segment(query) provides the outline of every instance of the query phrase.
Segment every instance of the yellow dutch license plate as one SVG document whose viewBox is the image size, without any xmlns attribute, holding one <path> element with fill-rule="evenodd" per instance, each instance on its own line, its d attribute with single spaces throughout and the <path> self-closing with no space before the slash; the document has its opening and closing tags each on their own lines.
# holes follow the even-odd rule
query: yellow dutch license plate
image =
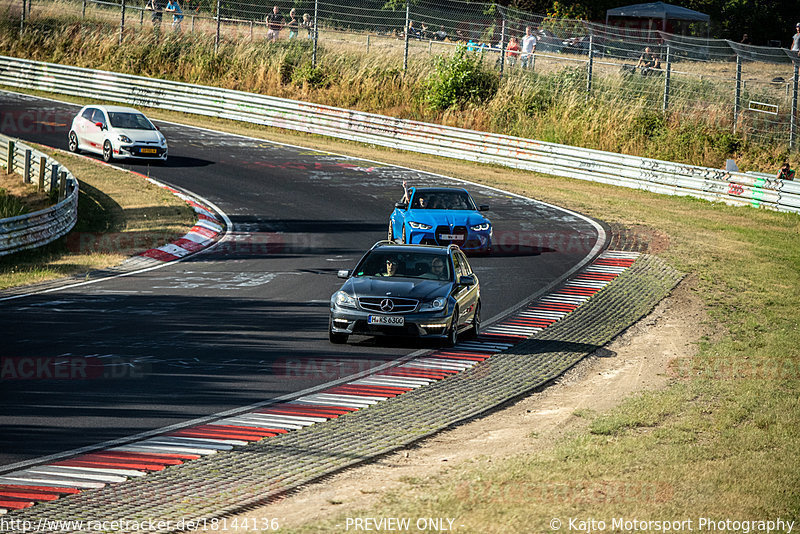
<svg viewBox="0 0 800 534">
<path fill-rule="evenodd" d="M 157 150 L 153 148 L 142 148 L 141 150 L 140 148 L 140 153 L 147 154 L 153 154 L 157 153 Z"/>
</svg>

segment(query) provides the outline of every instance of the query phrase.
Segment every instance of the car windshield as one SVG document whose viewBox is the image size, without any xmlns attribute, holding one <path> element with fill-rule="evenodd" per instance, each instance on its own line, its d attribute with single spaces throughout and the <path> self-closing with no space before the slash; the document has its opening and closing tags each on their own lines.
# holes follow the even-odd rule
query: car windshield
<svg viewBox="0 0 800 534">
<path fill-rule="evenodd" d="M 415 278 L 446 281 L 452 281 L 452 275 L 447 255 L 422 252 L 405 252 L 373 251 L 365 257 L 355 270 L 354 277 L 394 277 Z"/>
<path fill-rule="evenodd" d="M 143 114 L 139 113 L 117 112 L 109 112 L 109 117 L 111 125 L 116 128 L 143 130 L 154 130 L 155 128 Z"/>
<path fill-rule="evenodd" d="M 413 209 L 435 209 L 458 210 L 476 210 L 474 203 L 468 194 L 464 191 L 433 191 L 431 192 L 421 191 L 415 194 L 410 207 Z"/>
</svg>

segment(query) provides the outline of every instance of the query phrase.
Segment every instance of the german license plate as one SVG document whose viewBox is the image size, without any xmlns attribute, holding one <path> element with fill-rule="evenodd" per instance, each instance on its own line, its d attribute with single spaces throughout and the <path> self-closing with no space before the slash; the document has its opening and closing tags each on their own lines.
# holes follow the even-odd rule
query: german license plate
<svg viewBox="0 0 800 534">
<path fill-rule="evenodd" d="M 368 324 L 379 325 L 402 326 L 404 325 L 404 316 L 390 316 L 370 315 L 368 318 Z"/>
<path fill-rule="evenodd" d="M 464 239 L 464 235 L 460 234 L 440 234 L 439 239 L 443 240 L 447 240 L 451 241 L 460 240 Z"/>
<path fill-rule="evenodd" d="M 151 148 L 141 148 L 140 151 L 140 153 L 147 154 L 155 154 L 157 153 L 157 149 Z"/>
</svg>

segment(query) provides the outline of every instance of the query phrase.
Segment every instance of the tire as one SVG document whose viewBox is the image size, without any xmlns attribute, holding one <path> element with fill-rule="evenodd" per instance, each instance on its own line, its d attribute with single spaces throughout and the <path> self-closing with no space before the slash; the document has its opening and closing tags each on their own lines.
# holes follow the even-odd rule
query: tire
<svg viewBox="0 0 800 534">
<path fill-rule="evenodd" d="M 391 218 L 389 221 L 388 230 L 388 234 L 387 239 L 392 242 L 394 242 L 393 228 L 393 224 Z"/>
<path fill-rule="evenodd" d="M 113 153 L 113 148 L 109 140 L 105 140 L 103 147 L 103 160 L 107 163 L 112 162 L 114 158 Z"/>
<path fill-rule="evenodd" d="M 447 338 L 444 342 L 444 347 L 452 347 L 456 345 L 458 341 L 458 317 L 459 311 L 457 307 L 456 307 L 453 314 L 453 318 L 451 327 L 448 332 Z"/>
<path fill-rule="evenodd" d="M 480 302 L 477 302 L 476 309 L 473 316 L 472 324 L 470 332 L 471 337 L 476 338 L 480 335 L 481 321 L 481 315 L 480 317 L 481 307 Z"/>
<path fill-rule="evenodd" d="M 336 333 L 332 331 L 332 325 L 329 325 L 329 341 L 333 344 L 345 344 L 349 338 L 349 334 L 343 333 Z"/>
<path fill-rule="evenodd" d="M 401 242 L 402 244 L 406 244 L 406 231 L 405 224 L 403 225 L 402 234 L 402 238 Z"/>
<path fill-rule="evenodd" d="M 69 132 L 69 142 L 68 147 L 70 152 L 76 153 L 76 154 L 80 152 L 78 139 L 74 131 Z"/>
</svg>

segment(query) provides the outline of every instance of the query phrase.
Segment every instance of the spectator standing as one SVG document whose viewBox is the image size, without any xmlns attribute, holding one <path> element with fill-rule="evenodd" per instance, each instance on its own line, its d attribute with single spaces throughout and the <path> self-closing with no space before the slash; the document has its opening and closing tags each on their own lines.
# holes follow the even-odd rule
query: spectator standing
<svg viewBox="0 0 800 534">
<path fill-rule="evenodd" d="M 520 53 L 520 47 L 517 38 L 512 36 L 509 41 L 507 48 L 507 56 L 508 64 L 509 68 L 513 68 L 517 61 Z"/>
<path fill-rule="evenodd" d="M 533 34 L 531 26 L 526 26 L 526 33 L 522 40 L 522 68 L 532 68 L 535 51 L 537 43 L 537 37 Z"/>
<path fill-rule="evenodd" d="M 307 13 L 305 13 L 302 19 L 301 26 L 307 33 L 307 39 L 313 39 L 313 26 L 310 15 Z"/>
<path fill-rule="evenodd" d="M 788 181 L 794 180 L 795 174 L 795 170 L 791 169 L 789 161 L 785 161 L 779 170 L 777 174 L 776 178 L 780 180 L 790 180 Z"/>
<path fill-rule="evenodd" d="M 152 11 L 151 19 L 153 27 L 156 31 L 160 29 L 164 7 L 163 0 L 148 0 L 145 9 Z"/>
<path fill-rule="evenodd" d="M 800 54 L 800 23 L 796 23 L 796 32 L 792 39 L 792 43 L 791 50 Z"/>
<path fill-rule="evenodd" d="M 296 12 L 295 8 L 291 8 L 289 15 L 290 19 L 287 25 L 289 30 L 289 39 L 293 39 L 298 36 L 300 24 L 296 17 Z"/>
<path fill-rule="evenodd" d="M 285 19 L 283 15 L 279 13 L 279 7 L 274 5 L 272 13 L 268 14 L 266 18 L 267 26 L 268 27 L 267 36 L 267 40 L 277 41 L 280 32 L 285 24 Z"/>
<path fill-rule="evenodd" d="M 172 13 L 173 17 L 172 28 L 176 31 L 180 31 L 180 26 L 182 21 L 184 17 L 180 6 L 178 0 L 169 0 L 164 11 Z"/>
</svg>

